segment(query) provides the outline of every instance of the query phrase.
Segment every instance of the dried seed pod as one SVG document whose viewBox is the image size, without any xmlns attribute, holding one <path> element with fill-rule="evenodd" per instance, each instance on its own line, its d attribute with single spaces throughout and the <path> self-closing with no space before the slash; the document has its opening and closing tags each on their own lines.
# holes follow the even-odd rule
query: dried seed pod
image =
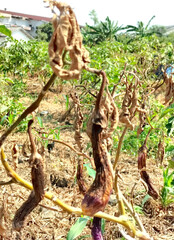
<svg viewBox="0 0 174 240">
<path fill-rule="evenodd" d="M 96 169 L 96 176 L 91 186 L 85 195 L 82 204 L 82 209 L 83 213 L 87 215 L 92 216 L 99 211 L 103 211 L 105 207 L 108 202 L 110 194 L 112 190 L 113 184 L 113 178 L 112 169 L 108 153 L 107 146 L 107 142 L 105 138 L 107 130 L 109 115 L 108 111 L 103 101 L 103 95 L 105 87 L 107 81 L 105 73 L 102 71 L 101 73 L 103 77 L 102 83 L 96 102 L 94 111 L 92 114 L 88 124 L 88 135 L 90 138 L 92 143 L 93 153 Z"/>
<path fill-rule="evenodd" d="M 61 78 L 66 80 L 76 78 L 74 79 L 79 79 L 80 74 L 82 69 L 85 68 L 90 61 L 88 51 L 84 47 L 82 43 L 82 37 L 79 26 L 76 19 L 75 15 L 70 6 L 69 6 L 64 3 L 53 1 L 49 1 L 52 9 L 55 5 L 61 13 L 59 17 L 55 14 L 53 18 L 53 26 L 54 30 L 49 46 L 49 50 L 50 64 L 52 68 L 56 75 L 57 75 Z M 63 68 L 64 66 L 64 57 L 68 51 L 71 61 L 69 70 Z"/>
<path fill-rule="evenodd" d="M 44 197 L 45 192 L 44 191 L 44 183 L 45 179 L 44 174 L 44 168 L 42 156 L 37 152 L 36 148 L 31 131 L 31 126 L 34 120 L 30 120 L 28 124 L 28 132 L 30 140 L 31 146 L 31 154 L 29 162 L 32 168 L 31 173 L 33 188 L 34 189 L 31 193 L 28 198 L 17 211 L 13 220 L 13 228 L 18 231 L 23 227 L 25 219 L 39 203 Z"/>
</svg>

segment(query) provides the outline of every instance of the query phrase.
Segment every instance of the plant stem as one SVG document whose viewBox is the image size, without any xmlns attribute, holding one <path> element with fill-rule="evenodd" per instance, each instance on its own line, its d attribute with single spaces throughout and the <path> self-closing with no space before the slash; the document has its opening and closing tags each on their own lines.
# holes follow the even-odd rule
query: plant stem
<svg viewBox="0 0 174 240">
<path fill-rule="evenodd" d="M 114 171 L 115 170 L 118 162 L 121 150 L 122 143 L 125 135 L 128 128 L 126 125 L 119 140 L 118 146 L 117 149 L 115 161 L 113 167 Z"/>
</svg>

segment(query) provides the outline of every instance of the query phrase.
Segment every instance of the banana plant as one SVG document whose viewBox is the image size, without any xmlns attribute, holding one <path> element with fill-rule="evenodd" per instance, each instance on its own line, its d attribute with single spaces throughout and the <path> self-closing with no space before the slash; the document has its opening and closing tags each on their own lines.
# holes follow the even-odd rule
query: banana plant
<svg viewBox="0 0 174 240">
<path fill-rule="evenodd" d="M 154 15 L 148 22 L 147 25 L 143 25 L 145 24 L 141 21 L 138 21 L 138 22 L 137 26 L 129 25 L 128 25 L 124 28 L 127 29 L 127 32 L 132 33 L 136 36 L 142 37 L 154 35 L 152 34 L 155 32 L 149 31 L 149 26 L 151 22 L 155 17 Z"/>
<path fill-rule="evenodd" d="M 98 25 L 94 26 L 91 26 L 87 24 L 85 30 L 83 30 L 83 35 L 88 36 L 88 41 L 90 41 L 96 44 L 97 44 L 104 41 L 108 40 L 109 41 L 113 40 L 117 40 L 117 34 L 120 30 L 125 29 L 121 26 L 118 26 L 118 23 L 115 24 L 113 21 L 112 22 L 108 16 L 103 23 L 102 20 Z"/>
</svg>

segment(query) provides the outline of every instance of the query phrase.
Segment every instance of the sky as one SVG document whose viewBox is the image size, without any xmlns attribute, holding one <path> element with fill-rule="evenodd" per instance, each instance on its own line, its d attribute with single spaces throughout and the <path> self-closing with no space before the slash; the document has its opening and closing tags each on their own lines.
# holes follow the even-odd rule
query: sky
<svg viewBox="0 0 174 240">
<path fill-rule="evenodd" d="M 90 18 L 89 14 L 93 9 L 96 11 L 98 19 L 101 21 L 105 20 L 107 16 L 114 22 L 124 26 L 129 25 L 137 25 L 137 21 L 143 21 L 143 23 L 147 24 L 151 17 L 155 14 L 155 18 L 152 20 L 151 25 L 156 25 L 169 26 L 174 25 L 174 0 L 105 0 L 62 0 L 70 5 L 73 9 L 76 15 L 78 21 L 80 25 L 84 25 L 87 23 L 92 25 L 93 23 Z M 47 5 L 41 0 L 0 0 L 0 9 L 4 10 L 5 7 L 8 11 L 12 11 L 34 15 L 50 17 L 52 16 L 50 9 L 44 7 Z"/>
</svg>

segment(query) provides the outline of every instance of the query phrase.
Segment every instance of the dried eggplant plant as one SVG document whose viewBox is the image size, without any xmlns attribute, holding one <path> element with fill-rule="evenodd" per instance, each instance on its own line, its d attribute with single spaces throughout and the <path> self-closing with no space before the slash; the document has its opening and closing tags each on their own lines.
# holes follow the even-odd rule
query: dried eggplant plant
<svg viewBox="0 0 174 240">
<path fill-rule="evenodd" d="M 147 141 L 149 136 L 152 129 L 151 127 L 150 129 L 143 144 L 139 149 L 138 154 L 138 168 L 140 172 L 140 175 L 143 180 L 147 185 L 148 190 L 148 194 L 155 199 L 159 198 L 158 197 L 158 194 L 156 190 L 154 188 L 152 182 L 148 173 L 147 172 L 146 166 L 147 154 Z"/>
<path fill-rule="evenodd" d="M 76 17 L 71 7 L 67 4 L 54 1 L 48 1 L 52 10 L 56 7 L 60 11 L 60 15 L 55 14 L 52 21 L 54 30 L 49 46 L 49 50 L 50 64 L 53 70 L 56 75 L 63 79 L 79 79 L 81 70 L 86 68 L 88 63 L 90 62 L 89 55 L 88 51 L 84 47 L 82 43 L 82 37 L 79 26 L 77 22 Z M 65 57 L 68 52 L 70 57 L 71 61 L 69 69 L 64 68 L 65 61 Z"/>
<path fill-rule="evenodd" d="M 120 82 L 125 76 L 124 84 L 125 82 L 126 88 L 122 104 L 122 107 L 121 112 L 119 116 L 119 122 L 124 123 L 125 127 L 119 139 L 116 155 L 113 167 L 115 171 L 118 162 L 124 137 L 127 131 L 127 129 L 129 129 L 133 130 L 135 126 L 134 125 L 132 121 L 137 111 L 139 114 L 140 123 L 139 132 L 143 131 L 142 130 L 142 129 L 146 116 L 147 111 L 145 109 L 145 104 L 144 106 L 140 103 L 138 98 L 139 92 L 139 86 L 141 86 L 140 80 L 139 79 L 134 73 L 128 72 L 126 70 L 126 65 L 125 68 L 123 72 L 120 77 Z M 129 75 L 133 75 L 133 79 L 129 84 L 128 82 L 128 77 Z M 136 81 L 133 83 L 134 79 Z"/>
<path fill-rule="evenodd" d="M 35 145 L 31 130 L 31 126 L 34 120 L 30 120 L 28 124 L 28 133 L 31 145 L 31 155 L 29 161 L 29 163 L 31 167 L 31 174 L 33 187 L 33 191 L 31 193 L 28 198 L 17 211 L 14 217 L 13 222 L 13 228 L 18 231 L 20 231 L 24 224 L 24 222 L 27 216 L 28 216 L 44 197 L 45 194 L 44 189 L 44 184 L 45 180 L 44 173 L 44 168 L 43 159 L 41 155 L 38 152 Z"/>
<path fill-rule="evenodd" d="M 92 145 L 93 152 L 93 156 L 96 168 L 96 176 L 91 186 L 86 193 L 82 202 L 82 210 L 86 215 L 92 216 L 99 211 L 103 211 L 107 203 L 108 203 L 109 197 L 113 187 L 113 172 L 109 157 L 108 149 L 110 148 L 110 139 L 111 135 L 116 127 L 118 122 L 118 118 L 117 111 L 115 104 L 111 96 L 107 90 L 106 93 L 106 97 L 104 97 L 104 92 L 105 88 L 108 83 L 105 72 L 101 71 L 102 78 L 103 78 L 99 93 L 98 94 L 94 110 L 91 116 L 87 125 L 87 133 L 91 141 Z M 110 127 L 109 126 L 109 121 L 111 122 Z"/>
</svg>

